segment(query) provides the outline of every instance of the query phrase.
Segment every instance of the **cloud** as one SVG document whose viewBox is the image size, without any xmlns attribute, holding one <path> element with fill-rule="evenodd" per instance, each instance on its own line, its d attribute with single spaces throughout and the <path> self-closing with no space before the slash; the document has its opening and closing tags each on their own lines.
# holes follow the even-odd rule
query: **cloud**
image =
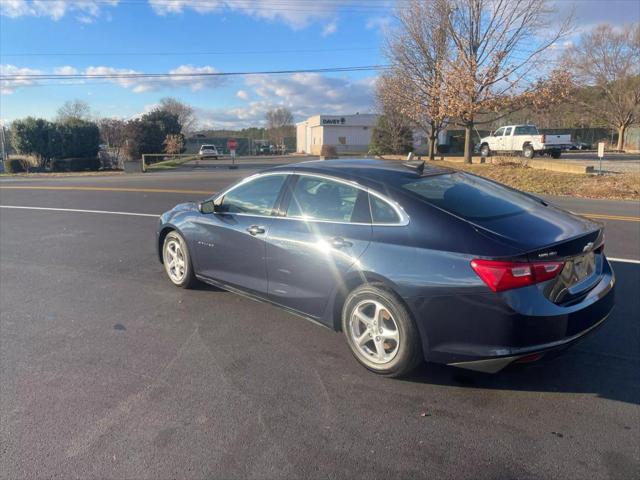
<svg viewBox="0 0 640 480">
<path fill-rule="evenodd" d="M 224 77 L 200 75 L 199 74 L 217 73 L 216 69 L 210 66 L 205 66 L 197 67 L 190 65 L 182 65 L 167 72 L 175 76 L 170 77 L 148 78 L 130 78 L 125 77 L 121 78 L 109 78 L 107 80 L 125 88 L 131 89 L 134 93 L 141 93 L 168 88 L 188 88 L 195 92 L 207 88 L 216 88 L 224 83 Z M 88 67 L 84 73 L 90 75 L 127 75 L 141 73 L 131 69 L 121 69 L 103 66 L 97 67 Z"/>
<path fill-rule="evenodd" d="M 392 22 L 392 18 L 389 16 L 376 16 L 368 18 L 365 25 L 367 29 L 372 30 L 377 30 L 383 33 L 389 28 Z"/>
<path fill-rule="evenodd" d="M 30 68 L 11 65 L 1 65 L 1 71 L 2 75 L 18 76 L 14 78 L 2 80 L 2 93 L 13 93 L 18 87 L 37 84 L 39 80 L 30 78 L 27 75 L 42 74 L 71 75 L 106 76 L 108 78 L 96 79 L 94 81 L 109 82 L 138 93 L 164 89 L 172 89 L 187 88 L 194 92 L 209 88 L 216 88 L 224 84 L 226 80 L 224 77 L 206 75 L 218 72 L 213 66 L 204 66 L 182 65 L 168 71 L 172 76 L 152 78 L 148 77 L 132 77 L 130 76 L 142 73 L 133 69 L 118 68 L 109 66 L 90 66 L 81 71 L 74 67 L 69 65 L 57 67 L 48 72 L 44 72 Z M 46 83 L 50 85 L 55 84 L 70 84 L 87 83 L 92 81 L 78 76 L 77 78 L 65 78 L 47 79 Z"/>
<path fill-rule="evenodd" d="M 239 90 L 236 92 L 236 96 L 238 99 L 245 100 L 245 101 L 249 99 L 249 94 L 244 90 Z"/>
<path fill-rule="evenodd" d="M 226 9 L 257 18 L 282 21 L 294 29 L 302 29 L 314 21 L 332 17 L 341 7 L 357 4 L 356 0 L 332 0 L 328 1 L 316 0 L 288 0 L 284 2 L 280 0 L 212 0 L 208 1 L 198 0 L 149 0 L 150 5 L 157 14 L 164 15 L 171 13 L 181 13 L 187 10 L 192 10 L 202 14 L 210 13 Z"/>
<path fill-rule="evenodd" d="M 149 3 L 153 10 L 159 15 L 165 15 L 173 13 L 180 13 L 190 9 L 202 14 L 209 13 L 222 9 L 225 5 L 225 0 L 210 0 L 206 1 L 198 0 L 149 0 Z"/>
<path fill-rule="evenodd" d="M 199 76 L 197 74 L 217 73 L 216 69 L 210 66 L 196 67 L 192 65 L 182 65 L 167 72 L 175 76 L 171 77 L 148 78 L 114 77 L 106 79 L 108 81 L 129 89 L 135 93 L 140 93 L 171 88 L 188 88 L 192 91 L 196 92 L 208 88 L 216 88 L 224 83 L 224 77 L 210 77 L 205 75 Z M 83 72 L 88 75 L 128 75 L 141 73 L 135 70 L 124 68 L 117 68 L 101 66 L 99 67 L 89 67 Z"/>
<path fill-rule="evenodd" d="M 47 17 L 55 21 L 59 20 L 68 13 L 77 13 L 76 19 L 83 23 L 91 23 L 101 15 L 103 7 L 113 7 L 117 6 L 120 0 L 2 0 L 0 3 L 0 15 L 12 18 L 26 16 Z"/>
<path fill-rule="evenodd" d="M 69 66 L 60 66 L 62 67 L 57 67 L 54 69 L 54 73 L 60 75 L 75 75 L 79 73 L 77 69 L 75 67 Z"/>
<path fill-rule="evenodd" d="M 247 89 L 252 91 L 253 95 L 247 94 L 247 98 L 255 97 L 257 100 L 247 101 L 245 105 L 231 108 L 205 109 L 201 108 L 195 109 L 202 128 L 240 128 L 265 124 L 265 113 L 275 107 L 285 107 L 291 110 L 296 122 L 315 114 L 336 114 L 363 113 L 371 111 L 373 106 L 373 91 L 376 77 L 356 80 L 328 76 L 312 73 L 308 74 L 297 74 L 289 77 L 261 76 L 248 77 L 245 83 Z"/>
<path fill-rule="evenodd" d="M 333 34 L 337 31 L 337 23 L 336 21 L 332 21 L 324 26 L 321 34 L 324 38 Z"/>
<path fill-rule="evenodd" d="M 29 75 L 35 75 L 43 73 L 39 70 L 23 67 L 19 67 L 9 64 L 2 64 L 0 67 L 0 75 L 8 75 L 15 76 L 15 78 L 7 79 L 0 79 L 0 93 L 6 95 L 11 94 L 18 88 L 36 84 L 36 80 L 26 76 Z"/>
</svg>

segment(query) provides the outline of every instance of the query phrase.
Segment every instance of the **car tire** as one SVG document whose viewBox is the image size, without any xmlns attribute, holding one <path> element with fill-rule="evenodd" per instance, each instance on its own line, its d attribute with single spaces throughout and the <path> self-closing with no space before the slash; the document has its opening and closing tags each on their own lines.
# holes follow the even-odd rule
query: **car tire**
<svg viewBox="0 0 640 480">
<path fill-rule="evenodd" d="M 559 149 L 554 149 L 550 151 L 550 156 L 555 159 L 557 159 L 561 157 L 561 150 Z"/>
<path fill-rule="evenodd" d="M 364 284 L 351 292 L 346 298 L 342 312 L 342 329 L 352 354 L 366 368 L 373 372 L 384 376 L 395 377 L 406 375 L 416 367 L 423 359 L 419 333 L 410 313 L 402 301 L 397 295 L 380 284 Z"/>
<path fill-rule="evenodd" d="M 166 236 L 163 243 L 162 255 L 165 272 L 170 281 L 178 287 L 187 289 L 193 287 L 197 281 L 193 269 L 191 259 L 186 242 L 182 236 L 176 231 L 171 231 Z"/>
<path fill-rule="evenodd" d="M 533 158 L 535 153 L 533 147 L 530 145 L 526 145 L 523 147 L 522 154 L 523 156 L 528 159 L 532 159 Z"/>
<path fill-rule="evenodd" d="M 485 145 L 482 145 L 480 149 L 480 153 L 482 157 L 490 157 L 491 155 L 491 151 L 488 145 L 484 144 Z"/>
</svg>

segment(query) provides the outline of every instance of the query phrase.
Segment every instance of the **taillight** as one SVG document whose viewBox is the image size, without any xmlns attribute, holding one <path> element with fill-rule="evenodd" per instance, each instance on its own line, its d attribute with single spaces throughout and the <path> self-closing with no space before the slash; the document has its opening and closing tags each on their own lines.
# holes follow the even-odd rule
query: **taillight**
<svg viewBox="0 0 640 480">
<path fill-rule="evenodd" d="M 532 263 L 499 261 L 476 259 L 471 262 L 471 266 L 478 276 L 495 292 L 518 288 L 549 280 L 557 276 L 561 271 L 564 265 L 564 262 L 536 262 Z"/>
<path fill-rule="evenodd" d="M 542 144 L 546 143 L 546 134 L 542 134 L 541 139 L 541 143 L 544 143 Z"/>
</svg>

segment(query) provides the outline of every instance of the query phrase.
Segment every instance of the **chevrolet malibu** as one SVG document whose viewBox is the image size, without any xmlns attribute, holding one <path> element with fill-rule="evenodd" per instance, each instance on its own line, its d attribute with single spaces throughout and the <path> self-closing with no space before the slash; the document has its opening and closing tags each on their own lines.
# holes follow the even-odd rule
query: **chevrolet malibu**
<svg viewBox="0 0 640 480">
<path fill-rule="evenodd" d="M 575 342 L 602 324 L 614 306 L 614 274 L 604 254 L 603 226 L 559 209 L 540 199 L 470 174 L 417 164 L 363 159 L 307 162 L 273 168 L 248 177 L 200 203 L 183 203 L 162 215 L 157 230 L 157 250 L 169 280 L 178 287 L 188 288 L 199 281 L 266 301 L 343 333 L 356 360 L 374 372 L 389 376 L 402 376 L 424 360 L 493 373 L 514 362 L 530 362 Z"/>
</svg>

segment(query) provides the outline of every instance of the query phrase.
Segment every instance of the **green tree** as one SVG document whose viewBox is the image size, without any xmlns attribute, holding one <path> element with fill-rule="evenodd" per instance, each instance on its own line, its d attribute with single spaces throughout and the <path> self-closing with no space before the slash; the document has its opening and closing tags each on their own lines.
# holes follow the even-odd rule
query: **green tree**
<svg viewBox="0 0 640 480">
<path fill-rule="evenodd" d="M 28 117 L 24 119 L 14 121 L 11 128 L 11 138 L 12 144 L 18 154 L 29 155 L 33 155 L 37 157 L 42 167 L 44 167 L 48 160 L 60 154 L 62 149 L 60 138 L 56 131 L 55 125 L 41 118 Z"/>
<path fill-rule="evenodd" d="M 168 135 L 180 135 L 181 127 L 177 115 L 163 110 L 158 109 L 144 115 L 140 118 L 127 122 L 126 131 L 126 143 L 125 150 L 127 155 L 131 158 L 140 158 L 141 155 L 159 153 L 163 152 L 165 147 L 164 143 Z"/>
<path fill-rule="evenodd" d="M 63 158 L 82 158 L 95 157 L 98 153 L 100 142 L 100 130 L 96 123 L 78 119 L 69 119 L 65 122 L 55 124 L 55 129 L 60 146 L 56 156 Z"/>
<path fill-rule="evenodd" d="M 409 152 L 413 149 L 413 134 L 409 123 L 405 118 L 398 115 L 380 115 L 372 132 L 372 136 L 370 144 L 370 151 L 374 154 L 378 155 L 391 154 L 405 154 Z"/>
</svg>

